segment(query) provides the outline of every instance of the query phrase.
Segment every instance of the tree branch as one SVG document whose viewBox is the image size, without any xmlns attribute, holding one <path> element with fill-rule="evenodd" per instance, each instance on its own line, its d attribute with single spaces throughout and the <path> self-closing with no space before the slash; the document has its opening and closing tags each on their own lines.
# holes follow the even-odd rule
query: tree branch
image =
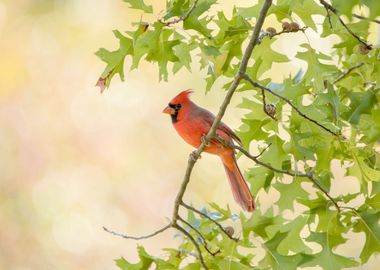
<svg viewBox="0 0 380 270">
<path fill-rule="evenodd" d="M 264 90 L 279 98 L 287 103 L 300 115 L 304 118 L 320 127 L 331 134 L 337 137 L 339 137 L 339 134 L 338 134 L 326 127 L 321 124 L 317 121 L 309 117 L 302 112 L 288 99 L 275 92 L 268 88 L 254 81 L 246 74 L 245 75 L 244 73 L 243 78 L 252 84 L 252 86 L 256 87 L 262 90 Z"/>
<path fill-rule="evenodd" d="M 194 0 L 192 4 L 187 12 L 176 19 L 174 19 L 170 21 L 164 21 L 163 18 L 159 19 L 158 21 L 166 26 L 167 26 L 178 23 L 187 19 L 190 15 L 196 6 L 198 1 L 199 0 Z"/>
<path fill-rule="evenodd" d="M 263 37 L 269 36 L 267 37 L 272 38 L 274 37 L 285 33 L 289 33 L 304 32 L 308 27 L 306 26 L 302 28 L 288 29 L 283 29 L 283 30 L 279 32 L 275 32 L 275 29 L 271 27 L 269 27 L 273 29 L 271 30 L 269 30 L 269 28 L 260 35 L 258 39 L 258 43 L 262 43 L 260 42 L 265 38 Z"/>
<path fill-rule="evenodd" d="M 215 220 L 210 217 L 206 214 L 191 206 L 186 204 L 187 203 L 182 202 L 181 205 L 188 209 L 209 220 L 219 227 L 220 230 L 227 236 L 232 240 L 236 242 L 237 241 L 240 239 L 235 238 L 227 232 L 221 224 Z"/>
<path fill-rule="evenodd" d="M 333 29 L 331 18 L 330 10 L 325 6 L 324 5 L 326 12 L 326 13 L 328 20 L 330 28 L 331 29 Z"/>
<path fill-rule="evenodd" d="M 220 252 L 219 248 L 217 251 L 213 252 L 208 248 L 207 242 L 206 240 L 200 231 L 193 226 L 188 222 L 182 218 L 180 217 L 177 219 L 179 220 L 191 229 L 198 234 L 201 240 L 201 242 L 206 251 L 212 256 L 214 256 Z"/>
<path fill-rule="evenodd" d="M 333 83 L 334 84 L 338 82 L 344 78 L 351 73 L 354 69 L 359 68 L 364 65 L 364 62 L 362 62 L 349 68 L 334 80 Z"/>
<path fill-rule="evenodd" d="M 259 155 L 255 156 L 252 155 L 246 150 L 242 147 L 241 146 L 230 143 L 222 139 L 220 136 L 216 135 L 216 137 L 224 146 L 233 148 L 240 151 L 241 152 L 250 159 L 252 160 L 256 163 L 274 172 L 284 174 L 295 177 L 303 177 L 307 178 L 315 184 L 319 190 L 321 190 L 334 205 L 337 209 L 340 212 L 340 208 L 338 204 L 335 200 L 335 199 L 330 196 L 327 190 L 324 189 L 320 184 L 314 177 L 312 172 L 299 174 L 299 173 L 289 171 L 275 168 L 270 165 L 259 160 L 258 157 L 261 156 L 262 152 Z"/>
<path fill-rule="evenodd" d="M 327 9 L 333 12 L 338 18 L 342 26 L 356 39 L 362 44 L 366 46 L 367 49 L 372 49 L 372 45 L 367 43 L 366 41 L 362 39 L 349 28 L 339 15 L 338 10 L 334 7 L 328 3 L 324 0 L 319 0 L 320 3 Z"/>
<path fill-rule="evenodd" d="M 103 226 L 103 230 L 107 232 L 116 236 L 123 237 L 121 238 L 128 239 L 138 240 L 147 239 L 153 237 L 163 232 L 172 227 L 172 224 L 168 224 L 168 225 L 150 234 L 143 236 L 130 236 L 113 231 L 112 231 L 107 228 Z"/>
<path fill-rule="evenodd" d="M 353 17 L 363 20 L 368 20 L 375 23 L 380 24 L 380 20 L 373 19 L 369 18 L 356 14 L 352 14 Z"/>
<path fill-rule="evenodd" d="M 199 244 L 196 241 L 193 236 L 180 226 L 177 224 L 173 224 L 173 227 L 177 229 L 179 231 L 183 233 L 194 245 L 197 251 L 199 262 L 200 260 L 201 265 L 204 269 L 208 269 L 208 268 L 205 263 Z"/>
<path fill-rule="evenodd" d="M 292 33 L 301 32 L 305 32 L 305 31 L 308 27 L 306 26 L 298 29 L 290 30 L 285 30 L 283 29 L 282 31 L 275 33 L 271 34 L 270 37 L 271 38 L 272 38 L 279 35 L 286 33 Z"/>
</svg>

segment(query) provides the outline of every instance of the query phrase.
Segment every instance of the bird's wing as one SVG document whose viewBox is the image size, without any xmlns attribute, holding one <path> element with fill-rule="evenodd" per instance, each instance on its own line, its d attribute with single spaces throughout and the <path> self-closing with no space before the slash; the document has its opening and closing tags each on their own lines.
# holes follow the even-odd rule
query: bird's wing
<svg viewBox="0 0 380 270">
<path fill-rule="evenodd" d="M 235 134 L 233 130 L 228 127 L 227 125 L 222 122 L 221 122 L 218 128 L 217 133 L 220 136 L 225 140 L 227 139 L 225 137 L 232 139 L 240 145 L 242 145 L 242 143 L 239 137 Z M 206 110 L 201 108 L 201 110 L 199 110 L 200 116 L 202 119 L 202 120 L 206 122 L 210 128 L 215 118 L 215 116 L 210 112 Z M 228 136 L 223 136 L 224 134 Z"/>
<path fill-rule="evenodd" d="M 227 125 L 222 122 L 221 122 L 219 126 L 219 129 L 223 131 L 229 135 L 232 139 L 240 145 L 242 145 L 242 143 L 239 137 L 234 133 L 232 129 L 230 129 Z"/>
</svg>

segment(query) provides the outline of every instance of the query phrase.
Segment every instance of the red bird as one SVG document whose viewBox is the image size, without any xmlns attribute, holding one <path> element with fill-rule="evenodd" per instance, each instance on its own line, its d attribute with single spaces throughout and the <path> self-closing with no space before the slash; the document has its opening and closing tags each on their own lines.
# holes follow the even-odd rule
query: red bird
<svg viewBox="0 0 380 270">
<path fill-rule="evenodd" d="M 215 117 L 212 113 L 198 106 L 190 100 L 191 90 L 185 90 L 172 99 L 162 113 L 166 113 L 170 115 L 174 127 L 180 136 L 188 143 L 197 149 L 202 142 L 202 138 L 207 135 L 211 127 Z M 204 151 L 219 156 L 223 163 L 232 191 L 235 201 L 245 210 L 250 212 L 255 209 L 254 199 L 246 182 L 238 166 L 236 161 L 234 149 L 225 146 L 215 138 L 209 142 Z M 222 122 L 221 122 L 216 132 L 222 139 L 233 144 L 233 140 L 240 144 L 241 142 L 237 135 L 226 125 Z"/>
</svg>

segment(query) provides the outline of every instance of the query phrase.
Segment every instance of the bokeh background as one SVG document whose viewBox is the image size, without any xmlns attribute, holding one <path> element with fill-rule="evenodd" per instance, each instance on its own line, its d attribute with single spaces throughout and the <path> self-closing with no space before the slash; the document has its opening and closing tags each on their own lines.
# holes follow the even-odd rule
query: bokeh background
<svg viewBox="0 0 380 270">
<path fill-rule="evenodd" d="M 182 71 L 169 78 L 169 82 L 158 82 L 158 72 L 155 66 L 143 63 L 138 70 L 126 72 L 126 82 L 114 79 L 110 89 L 101 94 L 94 84 L 105 66 L 93 53 L 100 47 L 117 48 L 117 42 L 113 36 L 111 29 L 128 30 L 132 20 L 139 20 L 141 14 L 128 8 L 121 0 L 55 0 L 1 0 L 0 8 L 0 269 L 20 270 L 39 269 L 93 269 L 116 269 L 113 260 L 121 256 L 132 260 L 137 257 L 135 249 L 137 244 L 143 244 L 149 252 L 158 256 L 163 255 L 162 247 L 175 246 L 178 239 L 173 238 L 174 232 L 168 231 L 152 239 L 138 242 L 123 240 L 102 231 L 102 225 L 121 232 L 138 235 L 150 232 L 166 224 L 171 215 L 173 202 L 184 173 L 190 148 L 176 134 L 167 116 L 161 113 L 164 106 L 178 91 L 189 88 L 196 90 L 193 100 L 215 112 L 223 98 L 223 91 L 212 91 L 205 97 L 204 73 Z M 221 164 L 215 157 L 204 155 L 196 167 L 185 200 L 199 207 L 214 201 L 222 206 L 229 204 L 234 211 L 240 211 L 233 201 Z M 236 130 L 244 111 L 235 107 L 241 97 L 234 99 L 224 120 Z M 275 79 L 296 72 L 303 63 L 295 63 L 291 66 L 275 65 L 270 75 Z M 228 10 L 235 4 L 246 5 L 245 1 L 223 1 L 219 7 Z M 311 34 L 310 38 L 323 49 L 329 47 Z M 165 1 L 149 1 L 159 11 Z M 243 169 L 252 164 L 242 158 L 240 162 Z M 364 269 L 377 269 L 373 259 Z M 279 43 L 287 53 L 294 54 L 285 44 Z M 223 82 L 218 82 L 214 88 L 220 87 Z M 347 182 L 342 182 L 342 187 L 347 187 Z M 350 181 L 353 189 L 356 181 Z"/>
</svg>

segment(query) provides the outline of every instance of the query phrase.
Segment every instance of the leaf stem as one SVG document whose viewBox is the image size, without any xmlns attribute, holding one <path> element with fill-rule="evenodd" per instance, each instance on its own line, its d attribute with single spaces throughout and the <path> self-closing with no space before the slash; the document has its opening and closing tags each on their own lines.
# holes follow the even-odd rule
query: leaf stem
<svg viewBox="0 0 380 270">
<path fill-rule="evenodd" d="M 362 39 L 349 28 L 339 15 L 338 10 L 330 4 L 328 3 L 324 0 L 319 0 L 320 3 L 327 9 L 333 12 L 338 18 L 342 26 L 356 39 L 361 43 L 367 47 L 365 48 L 372 49 L 372 45 L 367 43 L 366 41 Z M 358 15 L 354 16 L 357 17 L 357 16 Z"/>
<path fill-rule="evenodd" d="M 169 224 L 164 227 L 150 234 L 142 236 L 131 236 L 113 231 L 103 226 L 103 230 L 107 232 L 116 236 L 123 237 L 121 238 L 128 239 L 138 240 L 147 239 L 153 237 L 163 232 L 172 227 L 172 224 Z"/>
<path fill-rule="evenodd" d="M 176 19 L 174 19 L 170 21 L 164 21 L 162 18 L 158 20 L 158 21 L 166 26 L 170 26 L 170 25 L 178 23 L 187 19 L 190 15 L 196 6 L 198 2 L 198 0 L 194 0 L 192 4 L 186 13 L 182 15 Z"/>
<path fill-rule="evenodd" d="M 338 82 L 344 78 L 348 75 L 355 69 L 359 68 L 364 65 L 364 62 L 362 62 L 349 68 L 345 71 L 333 81 L 333 85 L 334 84 Z"/>
</svg>

